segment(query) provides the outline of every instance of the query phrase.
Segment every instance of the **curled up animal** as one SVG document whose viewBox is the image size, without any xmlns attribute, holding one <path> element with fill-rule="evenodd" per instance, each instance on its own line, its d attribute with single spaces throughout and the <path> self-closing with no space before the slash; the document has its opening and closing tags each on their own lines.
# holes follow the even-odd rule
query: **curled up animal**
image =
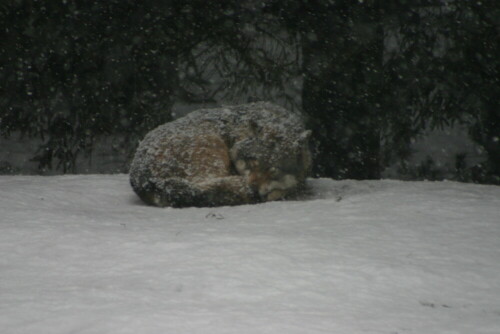
<svg viewBox="0 0 500 334">
<path fill-rule="evenodd" d="M 194 111 L 186 116 L 160 126 L 148 133 L 139 145 L 130 168 L 130 181 L 133 189 L 144 202 L 157 206 L 186 207 L 190 206 L 205 207 L 246 204 L 283 199 L 297 192 L 304 186 L 311 167 L 311 155 L 308 142 L 311 132 L 305 129 L 304 122 L 300 116 L 274 104 L 263 102 L 242 105 Z"/>
</svg>

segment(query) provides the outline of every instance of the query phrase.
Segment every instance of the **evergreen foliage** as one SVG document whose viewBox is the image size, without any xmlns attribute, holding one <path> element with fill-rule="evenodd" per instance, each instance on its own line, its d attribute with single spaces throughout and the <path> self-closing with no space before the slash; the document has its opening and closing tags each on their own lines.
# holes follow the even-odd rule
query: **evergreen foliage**
<svg viewBox="0 0 500 334">
<path fill-rule="evenodd" d="M 500 77 L 500 3 L 493 0 L 480 2 L 463 0 L 379 1 L 320 0 L 314 1 L 291 0 L 287 1 L 268 0 L 268 10 L 278 17 L 282 25 L 293 34 L 298 34 L 302 55 L 302 72 L 304 76 L 303 99 L 303 110 L 309 117 L 316 144 L 316 175 L 340 178 L 379 178 L 381 169 L 390 163 L 399 160 L 403 163 L 410 154 L 409 143 L 426 128 L 440 128 L 458 122 L 469 124 L 473 140 L 482 145 L 488 153 L 488 166 L 476 166 L 482 173 L 469 171 L 471 181 L 500 183 L 499 153 Z"/>
<path fill-rule="evenodd" d="M 116 134 L 128 137 L 132 152 L 138 139 L 149 129 L 171 119 L 170 110 L 174 101 L 203 102 L 238 97 L 252 100 L 280 98 L 294 105 L 293 93 L 286 88 L 293 78 L 302 77 L 300 109 L 307 115 L 312 129 L 315 153 L 315 175 L 339 178 L 379 178 L 381 170 L 388 164 L 409 158 L 409 142 L 425 129 L 445 126 L 457 122 L 468 124 L 472 138 L 488 152 L 488 162 L 471 170 L 460 163 L 460 178 L 481 182 L 500 183 L 500 81 L 500 3 L 495 0 L 472 1 L 464 0 L 375 0 L 353 1 L 348 0 L 176 1 L 57 1 L 11 0 L 0 5 L 0 130 L 4 137 L 17 131 L 44 139 L 37 158 L 41 167 L 58 167 L 65 172 L 75 171 L 76 157 L 82 152 L 89 153 L 97 136 Z"/>
</svg>

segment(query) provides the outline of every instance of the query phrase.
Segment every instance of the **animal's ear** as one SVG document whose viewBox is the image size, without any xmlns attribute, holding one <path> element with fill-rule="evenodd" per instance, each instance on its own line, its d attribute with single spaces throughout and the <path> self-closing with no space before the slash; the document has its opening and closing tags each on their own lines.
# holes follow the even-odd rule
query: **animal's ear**
<svg viewBox="0 0 500 334">
<path fill-rule="evenodd" d="M 303 131 L 298 137 L 294 143 L 294 145 L 301 147 L 304 145 L 307 145 L 307 143 L 310 137 L 311 137 L 312 131 L 310 130 L 305 130 L 307 131 Z"/>
<path fill-rule="evenodd" d="M 308 141 L 310 138 L 312 134 L 312 131 L 310 130 L 305 130 L 307 131 L 303 131 L 300 135 L 298 140 L 300 144 Z"/>
</svg>

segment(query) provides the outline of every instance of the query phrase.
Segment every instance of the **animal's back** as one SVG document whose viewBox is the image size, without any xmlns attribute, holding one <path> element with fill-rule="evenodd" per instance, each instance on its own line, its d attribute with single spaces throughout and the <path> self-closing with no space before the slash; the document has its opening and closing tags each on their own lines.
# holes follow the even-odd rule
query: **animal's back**
<svg viewBox="0 0 500 334">
<path fill-rule="evenodd" d="M 211 121 L 201 120 L 195 123 L 195 118 L 191 117 L 164 124 L 148 133 L 138 148 L 130 169 L 130 176 L 132 187 L 144 201 L 150 204 L 162 206 L 189 206 L 198 204 L 203 205 L 202 200 L 202 189 L 196 187 L 196 183 L 209 179 L 229 176 L 231 165 L 227 145 L 220 133 L 217 124 Z"/>
</svg>

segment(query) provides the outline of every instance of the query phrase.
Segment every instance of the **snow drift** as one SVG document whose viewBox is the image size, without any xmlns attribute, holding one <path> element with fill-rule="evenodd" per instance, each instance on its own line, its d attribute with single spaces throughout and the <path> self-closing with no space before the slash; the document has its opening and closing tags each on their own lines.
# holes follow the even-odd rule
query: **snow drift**
<svg viewBox="0 0 500 334">
<path fill-rule="evenodd" d="M 500 187 L 445 182 L 353 181 L 310 180 L 311 193 L 301 200 L 216 208 L 164 209 L 143 205 L 130 189 L 127 175 L 44 177 L 22 176 L 0 176 L 0 325 L 1 333 L 152 333 L 423 333 L 500 333 Z"/>
</svg>

